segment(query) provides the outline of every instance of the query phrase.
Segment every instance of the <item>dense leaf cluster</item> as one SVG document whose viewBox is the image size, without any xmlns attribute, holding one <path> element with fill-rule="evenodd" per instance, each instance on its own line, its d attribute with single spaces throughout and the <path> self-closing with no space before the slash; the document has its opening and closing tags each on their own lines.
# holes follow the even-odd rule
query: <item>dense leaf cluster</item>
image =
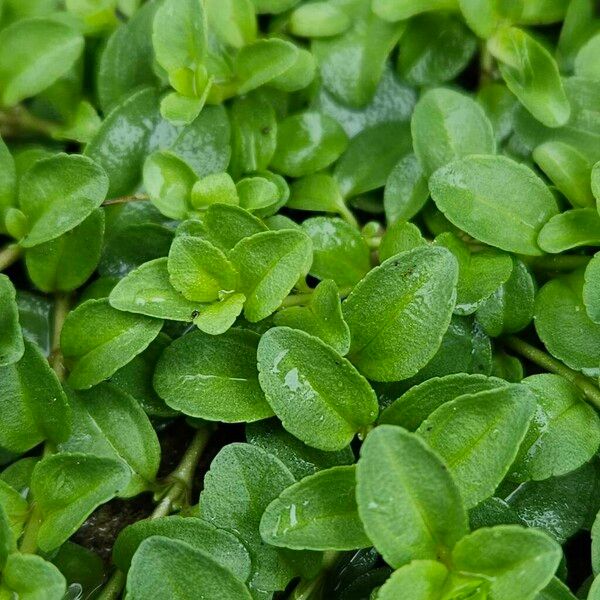
<svg viewBox="0 0 600 600">
<path fill-rule="evenodd" d="M 28 600 L 376 600 L 600 600 L 600 569 L 600 252 L 600 75 L 600 13 L 592 0 L 6 0 L 0 4 L 0 292 L 0 596 Z M 98 511 L 117 503 L 142 506 L 138 521 L 116 523 L 110 557 L 97 555 L 88 535 Z M 174 431 L 181 441 L 174 453 L 164 441 Z"/>
</svg>

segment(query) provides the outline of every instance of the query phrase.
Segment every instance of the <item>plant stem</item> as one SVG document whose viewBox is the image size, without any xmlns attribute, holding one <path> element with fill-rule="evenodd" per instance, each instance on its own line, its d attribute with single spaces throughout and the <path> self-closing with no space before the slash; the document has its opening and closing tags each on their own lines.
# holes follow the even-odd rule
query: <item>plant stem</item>
<svg viewBox="0 0 600 600">
<path fill-rule="evenodd" d="M 349 224 L 357 229 L 360 229 L 359 223 L 352 212 L 348 207 L 343 199 L 340 199 L 338 210 L 340 217 L 346 221 Z"/>
<path fill-rule="evenodd" d="M 0 252 L 0 273 L 4 270 L 9 267 L 19 259 L 22 253 L 22 249 L 16 244 L 9 244 L 3 248 Z"/>
<path fill-rule="evenodd" d="M 193 476 L 200 458 L 212 433 L 212 427 L 207 424 L 199 428 L 176 469 L 168 476 L 167 480 L 172 482 L 167 492 L 147 519 L 157 519 L 169 515 L 182 498 L 187 495 L 192 485 Z M 123 588 L 126 582 L 126 575 L 121 571 L 116 569 L 95 600 L 115 600 L 120 597 Z"/>
<path fill-rule="evenodd" d="M 60 382 L 65 380 L 66 370 L 64 364 L 64 359 L 61 351 L 60 344 L 61 331 L 70 308 L 70 296 L 63 294 L 57 294 L 55 299 L 54 312 L 53 327 L 51 345 L 51 352 L 48 359 L 51 366 L 55 372 Z"/>
<path fill-rule="evenodd" d="M 315 593 L 319 591 L 326 577 L 341 555 L 339 552 L 330 551 L 332 552 L 325 552 L 323 559 L 323 567 L 316 577 L 310 580 L 302 579 L 290 594 L 289 600 L 312 600 L 316 598 Z"/>
<path fill-rule="evenodd" d="M 0 111 L 0 130 L 4 137 L 20 137 L 31 134 L 40 134 L 51 137 L 59 129 L 59 125 L 53 122 L 38 117 L 29 112 L 25 107 L 19 105 L 6 110 Z"/>
<path fill-rule="evenodd" d="M 565 365 L 545 352 L 540 350 L 515 336 L 510 336 L 503 339 L 504 344 L 509 348 L 546 370 L 561 376 L 573 383 L 581 390 L 588 401 L 600 410 L 600 389 L 592 383 L 590 379 Z"/>
<path fill-rule="evenodd" d="M 285 308 L 295 306 L 300 306 L 308 304 L 312 296 L 312 291 L 307 293 L 302 293 L 290 295 L 285 298 L 281 304 L 281 308 Z"/>
<path fill-rule="evenodd" d="M 142 201 L 148 201 L 150 197 L 146 194 L 134 194 L 105 200 L 102 205 L 107 206 Z"/>
</svg>

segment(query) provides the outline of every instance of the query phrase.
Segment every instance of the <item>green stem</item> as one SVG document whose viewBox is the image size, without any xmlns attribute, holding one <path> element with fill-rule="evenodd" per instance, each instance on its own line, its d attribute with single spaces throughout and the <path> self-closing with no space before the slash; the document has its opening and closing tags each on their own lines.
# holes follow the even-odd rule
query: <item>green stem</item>
<svg viewBox="0 0 600 600">
<path fill-rule="evenodd" d="M 61 382 L 65 380 L 66 370 L 64 364 L 64 359 L 61 351 L 60 342 L 61 334 L 63 326 L 70 308 L 70 296 L 62 294 L 57 294 L 55 301 L 54 310 L 53 328 L 51 344 L 51 352 L 48 359 L 51 366 L 55 372 L 58 378 Z"/>
<path fill-rule="evenodd" d="M 193 476 L 200 458 L 206 446 L 212 432 L 212 427 L 207 424 L 199 428 L 177 467 L 166 479 L 172 482 L 167 492 L 161 499 L 148 519 L 157 519 L 169 515 L 189 492 L 192 486 Z M 95 600 L 115 600 L 119 598 L 126 582 L 126 574 L 116 569 Z"/>
<path fill-rule="evenodd" d="M 281 308 L 285 308 L 295 306 L 300 306 L 308 304 L 312 296 L 312 292 L 307 293 L 302 293 L 290 295 L 285 298 L 281 304 Z"/>
<path fill-rule="evenodd" d="M 312 579 L 302 579 L 290 594 L 289 600 L 316 600 L 316 595 L 320 590 L 327 576 L 332 568 L 341 556 L 340 552 L 324 552 L 323 563 L 323 567 L 316 577 Z"/>
<path fill-rule="evenodd" d="M 349 224 L 357 229 L 360 229 L 359 223 L 352 212 L 348 207 L 342 198 L 338 207 L 339 215 Z"/>
<path fill-rule="evenodd" d="M 550 372 L 554 373 L 563 377 L 571 382 L 579 388 L 590 403 L 594 405 L 597 409 L 600 409 L 600 389 L 592 383 L 590 379 L 565 365 L 545 352 L 514 336 L 510 336 L 503 339 L 504 344 L 509 348 L 537 365 Z"/>
<path fill-rule="evenodd" d="M 486 43 L 484 42 L 481 47 L 480 54 L 480 79 L 479 83 L 480 87 L 486 83 L 494 80 L 494 58 L 490 52 L 488 48 Z"/>
<path fill-rule="evenodd" d="M 533 270 L 551 272 L 569 272 L 581 267 L 586 266 L 591 259 L 591 256 L 579 255 L 545 255 L 547 256 L 529 257 L 524 260 Z"/>
<path fill-rule="evenodd" d="M 22 253 L 22 249 L 16 244 L 9 244 L 3 248 L 0 252 L 0 273 L 4 270 L 9 267 L 19 259 Z"/>
<path fill-rule="evenodd" d="M 150 197 L 146 194 L 133 194 L 105 200 L 103 203 L 103 206 L 107 206 L 142 201 L 148 201 Z"/>
<path fill-rule="evenodd" d="M 25 107 L 19 105 L 12 108 L 0 111 L 0 130 L 5 137 L 20 137 L 31 134 L 40 134 L 51 137 L 59 129 L 59 125 L 53 122 L 38 117 L 29 112 Z"/>
</svg>

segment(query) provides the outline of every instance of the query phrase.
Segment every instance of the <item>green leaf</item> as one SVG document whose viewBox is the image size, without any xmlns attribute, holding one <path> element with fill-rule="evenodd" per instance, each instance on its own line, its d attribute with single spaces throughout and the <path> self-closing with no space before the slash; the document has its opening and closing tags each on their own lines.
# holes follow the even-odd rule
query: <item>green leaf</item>
<svg viewBox="0 0 600 600">
<path fill-rule="evenodd" d="M 532 275 L 526 265 L 518 258 L 512 256 L 513 268 L 509 279 L 503 284 L 490 296 L 479 305 L 476 313 L 476 317 L 486 333 L 493 337 L 497 337 L 504 333 L 514 333 L 523 329 L 530 323 L 533 317 L 536 286 Z"/>
<path fill-rule="evenodd" d="M 100 209 L 96 209 L 81 223 L 69 231 L 56 238 L 28 249 L 25 254 L 25 261 L 29 277 L 37 288 L 45 292 L 71 292 L 84 284 L 95 270 L 98 265 L 102 248 L 104 233 L 104 212 Z"/>
<path fill-rule="evenodd" d="M 55 566 L 38 556 L 14 553 L 8 556 L 7 561 L 2 571 L 2 578 L 0 586 L 0 593 L 9 595 L 6 597 L 17 597 L 21 600 L 63 600 L 67 588 L 65 578 Z"/>
<path fill-rule="evenodd" d="M 539 233 L 538 244 L 542 250 L 552 253 L 558 253 L 581 246 L 600 246 L 600 215 L 595 208 L 580 208 L 566 211 L 552 217 L 543 227 Z"/>
<path fill-rule="evenodd" d="M 20 360 L 24 352 L 24 347 L 23 336 L 19 319 L 19 314 L 16 299 L 16 291 L 11 281 L 6 275 L 0 274 L 0 368 L 10 365 Z"/>
<path fill-rule="evenodd" d="M 55 374 L 48 364 L 46 358 L 34 344 L 26 340 L 24 346 L 24 354 L 18 362 L 0 368 L 0 394 L 3 404 L 3 425 L 0 429 L 0 447 L 11 452 L 22 453 L 34 447 L 41 442 L 48 439 L 55 443 L 63 441 L 71 434 L 71 416 L 66 397 Z"/>
<path fill-rule="evenodd" d="M 325 280 L 318 284 L 310 296 L 307 306 L 292 306 L 278 311 L 274 316 L 275 325 L 299 329 L 319 338 L 341 355 L 347 354 L 350 346 L 350 332 L 348 326 L 343 319 L 337 285 L 331 280 Z"/>
<path fill-rule="evenodd" d="M 147 262 L 132 271 L 119 281 L 110 293 L 109 300 L 111 306 L 116 309 L 162 319 L 191 322 L 195 317 L 201 307 L 200 303 L 189 301 L 171 285 L 167 266 L 168 260 L 166 257 Z"/>
<path fill-rule="evenodd" d="M 250 593 L 245 585 L 228 569 L 220 564 L 208 554 L 195 548 L 188 543 L 159 536 L 155 536 L 145 540 L 141 543 L 132 561 L 127 580 L 127 597 L 133 600 L 143 600 L 149 597 L 168 597 L 173 600 L 192 600 L 199 597 L 208 600 L 219 600 L 225 597 L 232 600 L 252 600 Z"/>
<path fill-rule="evenodd" d="M 130 497 L 151 489 L 155 482 L 160 460 L 160 445 L 156 434 L 148 418 L 141 407 L 131 396 L 112 385 L 103 383 L 88 391 L 69 394 L 70 405 L 73 411 L 74 431 L 70 438 L 58 446 L 60 452 L 89 454 L 121 461 L 133 472 L 128 485 L 118 494 L 122 497 Z"/>
<path fill-rule="evenodd" d="M 203 223 L 205 230 L 204 237 L 227 254 L 243 239 L 268 230 L 264 223 L 244 209 L 238 206 L 219 204 L 215 204 L 208 207 L 205 213 Z"/>
<path fill-rule="evenodd" d="M 593 376 L 598 376 L 600 361 L 600 325 L 593 322 L 587 315 L 582 297 L 583 273 L 577 272 L 570 275 L 554 279 L 545 284 L 536 296 L 534 316 L 535 327 L 538 335 L 550 353 L 573 369 L 581 370 Z"/>
<path fill-rule="evenodd" d="M 425 11 L 452 9 L 456 8 L 456 0 L 373 0 L 372 5 L 373 11 L 383 19 L 390 21 L 398 21 L 406 19 Z"/>
<path fill-rule="evenodd" d="M 336 179 L 330 175 L 325 173 L 315 173 L 296 180 L 291 184 L 290 189 L 291 194 L 286 206 L 290 208 L 301 210 L 344 214 L 346 209 L 343 197 L 341 193 L 339 185 Z"/>
<path fill-rule="evenodd" d="M 102 168 L 89 158 L 77 155 L 60 154 L 37 162 L 22 177 L 19 187 L 19 200 L 20 208 L 29 220 L 29 232 L 21 242 L 22 247 L 29 248 L 54 239 L 69 231 L 81 223 L 99 207 L 105 199 L 108 188 L 108 179 Z"/>
<path fill-rule="evenodd" d="M 473 251 L 470 246 L 453 233 L 447 232 L 441 234 L 435 239 L 435 243 L 449 249 L 457 259 L 459 266 L 456 306 L 454 312 L 458 314 L 471 314 L 476 311 L 480 303 L 485 300 L 510 278 L 513 267 L 513 262 L 509 254 L 489 248 Z"/>
<path fill-rule="evenodd" d="M 310 270 L 310 274 L 322 280 L 333 279 L 340 288 L 352 287 L 367 274 L 371 266 L 369 248 L 357 229 L 340 219 L 321 217 L 314 217 L 303 222 L 302 227 L 311 239 L 313 248 L 313 261 Z"/>
<path fill-rule="evenodd" d="M 202 178 L 195 182 L 192 188 L 191 197 L 191 202 L 194 208 L 201 210 L 208 208 L 212 204 L 218 203 L 235 205 L 239 204 L 238 192 L 231 176 L 227 173 L 215 173 Z"/>
<path fill-rule="evenodd" d="M 365 533 L 358 514 L 355 496 L 356 478 L 354 465 L 329 468 L 307 477 L 287 488 L 272 502 L 267 506 L 260 523 L 260 533 L 266 543 L 277 546 L 296 549 L 323 550 L 349 550 L 370 546 L 371 542 Z"/>
<path fill-rule="evenodd" d="M 438 88 L 426 92 L 420 99 L 415 108 L 411 122 L 414 150 L 425 173 L 430 175 L 440 168 L 455 160 L 474 154 L 495 154 L 496 145 L 492 126 L 480 105 L 464 94 L 444 88 Z"/>
<path fill-rule="evenodd" d="M 220 39 L 227 45 L 236 48 L 240 48 L 256 39 L 257 29 L 255 10 L 252 0 L 229 0 L 225 3 L 218 0 L 207 0 L 204 5 L 209 25 Z"/>
<path fill-rule="evenodd" d="M 355 288 L 343 304 L 344 317 L 349 326 L 352 340 L 349 358 L 367 377 L 379 381 L 394 381 L 408 378 L 413 375 L 431 359 L 439 347 L 443 335 L 448 327 L 455 300 L 458 269 L 456 260 L 447 249 L 433 247 L 419 247 L 389 259 L 371 271 Z M 428 297 L 427 303 L 422 302 L 423 297 Z"/>
<path fill-rule="evenodd" d="M 419 437 L 399 427 L 388 425 L 380 425 L 368 435 L 361 449 L 361 455 L 357 467 L 357 500 L 359 513 L 367 534 L 387 563 L 396 568 L 417 559 L 435 559 L 449 552 L 452 548 L 468 531 L 466 514 L 459 492 L 446 468 L 438 457 L 425 444 Z"/>
<path fill-rule="evenodd" d="M 597 63 L 598 52 L 600 52 L 600 34 L 597 34 L 592 37 L 581 47 L 574 60 L 574 69 L 577 76 L 596 80 L 600 79 L 600 70 Z"/>
<path fill-rule="evenodd" d="M 84 44 L 83 36 L 73 28 L 57 19 L 33 18 L 18 21 L 4 28 L 0 34 L 0 85 L 1 89 L 0 102 L 4 106 L 14 106 L 22 100 L 40 93 L 69 71 L 82 52 Z"/>
<path fill-rule="evenodd" d="M 8 556 L 15 551 L 16 547 L 14 534 L 12 533 L 11 528 L 3 503 L 0 506 L 0 568 L 4 568 Z"/>
<path fill-rule="evenodd" d="M 254 332 L 238 329 L 231 329 L 222 335 L 214 336 L 198 331 L 192 332 L 174 341 L 163 353 L 156 367 L 154 378 L 154 386 L 158 394 L 169 406 L 190 416 L 225 422 L 245 422 L 266 418 L 273 414 L 259 385 L 256 361 L 256 353 L 259 337 Z"/>
<path fill-rule="evenodd" d="M 13 158 L 8 148 L 0 137 L 0 232 L 4 233 L 6 228 L 4 222 L 6 213 L 16 204 L 17 185 L 15 163 Z"/>
<path fill-rule="evenodd" d="M 231 251 L 229 257 L 240 275 L 240 290 L 247 298 L 244 308 L 244 315 L 251 322 L 257 322 L 272 314 L 281 304 L 299 279 L 308 273 L 312 260 L 312 245 L 309 237 L 301 231 L 288 230 L 258 233 L 240 240 Z"/>
<path fill-rule="evenodd" d="M 585 269 L 583 291 L 583 301 L 589 318 L 595 323 L 600 324 L 600 253 L 596 253 Z"/>
<path fill-rule="evenodd" d="M 244 581 L 249 577 L 251 569 L 250 558 L 246 549 L 240 540 L 236 536 L 205 521 L 194 517 L 169 516 L 156 519 L 139 521 L 128 526 L 119 533 L 113 548 L 113 560 L 116 566 L 125 573 L 129 570 L 133 558 L 142 542 L 147 539 L 154 536 L 185 542 L 195 549 L 211 556 L 214 561 L 223 567 L 229 569 L 239 580 Z"/>
<path fill-rule="evenodd" d="M 597 30 L 597 24 L 595 16 L 593 0 L 575 0 L 568 5 L 559 37 L 557 49 L 557 59 L 562 70 L 567 71 L 571 71 L 574 66 L 574 59 L 579 50 L 585 43 Z"/>
<path fill-rule="evenodd" d="M 521 443 L 525 437 L 536 408 L 535 397 L 528 388 L 518 383 L 494 389 L 461 396 L 440 406 L 422 423 L 417 431 L 444 462 L 458 487 L 466 507 L 470 508 L 492 495 L 509 470 L 516 457 Z"/>
<path fill-rule="evenodd" d="M 497 350 L 493 353 L 492 360 L 492 367 L 491 374 L 512 383 L 520 383 L 524 376 L 524 368 L 520 359 L 516 357 L 512 356 L 501 350 Z"/>
<path fill-rule="evenodd" d="M 411 250 L 417 247 L 427 245 L 427 241 L 423 237 L 418 227 L 412 223 L 404 221 L 397 221 L 387 229 L 382 237 L 378 252 L 379 260 L 382 262 L 400 253 Z"/>
<path fill-rule="evenodd" d="M 488 377 L 478 374 L 457 373 L 441 377 L 433 377 L 409 389 L 386 408 L 380 416 L 379 423 L 399 425 L 410 431 L 414 431 L 438 408 L 447 403 L 466 395 L 470 395 L 489 390 L 493 390 L 507 385 L 507 383 L 495 377 Z"/>
<path fill-rule="evenodd" d="M 282 550 L 265 544 L 260 537 L 259 528 L 260 521 L 266 507 L 294 482 L 292 475 L 279 459 L 259 448 L 248 444 L 232 443 L 224 447 L 214 459 L 204 481 L 204 488 L 200 496 L 199 515 L 221 529 L 235 533 L 248 549 L 252 562 L 251 588 L 263 590 L 282 590 L 298 572 L 297 562 L 313 562 L 319 555 Z"/>
<path fill-rule="evenodd" d="M 105 569 L 103 561 L 98 554 L 80 545 L 70 542 L 65 542 L 52 559 L 52 563 L 59 569 L 67 581 L 67 585 L 77 589 L 81 588 L 84 595 L 93 593 L 103 583 L 105 575 Z"/>
<path fill-rule="evenodd" d="M 290 9 L 300 1 L 298 0 L 252 0 L 258 14 L 279 14 Z"/>
<path fill-rule="evenodd" d="M 277 203 L 279 194 L 277 186 L 275 184 L 263 177 L 254 176 L 241 179 L 236 185 L 236 190 L 239 197 L 239 203 L 241 207 L 251 212 L 273 206 Z"/>
<path fill-rule="evenodd" d="M 276 415 L 280 418 L 285 429 L 308 445 L 323 450 L 340 450 L 349 444 L 357 432 L 364 429 L 375 420 L 378 410 L 376 396 L 366 380 L 356 371 L 352 365 L 319 339 L 299 330 L 282 327 L 269 329 L 261 338 L 258 348 L 259 381 L 268 401 Z"/>
<path fill-rule="evenodd" d="M 559 564 L 562 553 L 559 545 L 542 532 L 513 525 L 507 525 L 490 528 L 482 528 L 466 536 L 458 542 L 452 554 L 453 567 L 462 571 L 481 574 L 490 582 L 489 595 L 496 600 L 513 600 L 516 593 L 521 600 L 533 600 L 536 596 L 551 580 Z"/>
<path fill-rule="evenodd" d="M 385 184 L 384 197 L 384 206 L 387 223 L 391 225 L 398 221 L 411 219 L 423 208 L 429 196 L 427 182 L 420 163 L 415 154 L 411 153 L 403 157 L 390 172 Z"/>
<path fill-rule="evenodd" d="M 42 522 L 37 538 L 38 547 L 46 553 L 56 549 L 76 531 L 95 508 L 111 499 L 128 485 L 131 474 L 130 468 L 120 461 L 84 454 L 73 453 L 49 456 L 38 463 L 34 469 L 31 484 L 31 491 L 42 516 Z"/>
<path fill-rule="evenodd" d="M 110 306 L 107 299 L 87 301 L 68 314 L 61 332 L 61 349 L 70 368 L 69 383 L 74 389 L 86 389 L 106 379 L 147 347 L 158 334 L 162 326 L 162 321 L 141 315 L 135 315 L 117 310 Z"/>
<path fill-rule="evenodd" d="M 488 118 L 492 124 L 497 142 L 503 141 L 512 133 L 514 124 L 514 112 L 519 102 L 509 89 L 502 83 L 490 81 L 480 86 L 476 96 L 476 100 L 484 109 Z"/>
<path fill-rule="evenodd" d="M 543 182 L 531 169 L 504 156 L 468 156 L 442 167 L 434 173 L 429 182 L 430 192 L 437 206 L 452 223 L 478 240 L 507 251 L 528 255 L 538 255 L 542 253 L 537 243 L 537 237 L 544 224 L 558 212 L 555 199 Z M 498 227 L 499 222 L 503 223 L 504 227 Z"/>
<path fill-rule="evenodd" d="M 535 118 L 548 127 L 560 127 L 568 121 L 571 113 L 571 108 L 563 87 L 556 62 L 550 53 L 537 41 L 522 30 L 514 27 L 500 28 L 492 38 L 488 40 L 487 46 L 492 55 L 499 61 L 499 69 L 508 87 L 525 107 Z"/>
<path fill-rule="evenodd" d="M 347 147 L 347 136 L 339 124 L 332 118 L 316 112 L 303 112 L 286 118 L 277 125 L 277 145 L 271 164 L 274 169 L 288 176 L 298 177 L 319 171 L 325 168 L 337 160 Z"/>
<path fill-rule="evenodd" d="M 327 468 L 351 464 L 356 460 L 350 446 L 338 451 L 323 451 L 308 446 L 287 432 L 281 425 L 277 419 L 270 419 L 251 423 L 246 426 L 246 437 L 248 442 L 263 449 L 281 460 L 290 471 L 294 477 L 299 480 Z"/>
<path fill-rule="evenodd" d="M 319 37 L 328 37 L 338 35 L 347 30 L 351 25 L 351 19 L 344 13 L 342 9 L 328 2 L 321 1 L 302 5 L 295 9 L 291 15 L 288 27 L 291 33 L 296 36 L 312 38 Z"/>
<path fill-rule="evenodd" d="M 167 266 L 171 283 L 187 300 L 198 302 L 208 302 L 218 299 L 222 293 L 236 289 L 238 285 L 238 273 L 223 252 L 209 242 L 197 237 L 189 236 L 176 236 L 170 249 Z"/>
<path fill-rule="evenodd" d="M 240 293 L 234 293 L 226 296 L 220 300 L 204 308 L 197 317 L 195 317 L 193 322 L 200 330 L 212 335 L 219 335 L 226 332 L 233 325 L 243 309 L 244 304 L 247 297 Z"/>
</svg>

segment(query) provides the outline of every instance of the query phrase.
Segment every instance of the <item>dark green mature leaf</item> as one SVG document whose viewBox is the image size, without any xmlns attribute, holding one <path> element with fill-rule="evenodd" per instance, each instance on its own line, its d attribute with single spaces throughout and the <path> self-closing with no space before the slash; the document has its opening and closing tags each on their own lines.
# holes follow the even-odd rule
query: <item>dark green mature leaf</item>
<svg viewBox="0 0 600 600">
<path fill-rule="evenodd" d="M 195 548 L 186 542 L 155 536 L 143 541 L 133 558 L 127 579 L 127 596 L 133 600 L 143 600 L 149 597 L 168 598 L 175 600 L 192 600 L 199 597 L 208 600 L 220 600 L 225 597 L 232 600 L 251 600 L 252 596 L 245 585 L 228 569 L 220 564 L 208 554 Z"/>
<path fill-rule="evenodd" d="M 542 250 L 551 253 L 558 253 L 581 246 L 600 246 L 600 215 L 595 208 L 581 208 L 567 211 L 552 217 L 543 227 L 539 233 L 538 244 Z"/>
<path fill-rule="evenodd" d="M 23 336 L 19 319 L 19 314 L 16 299 L 16 291 L 11 281 L 6 275 L 0 274 L 0 368 L 5 367 L 20 360 L 24 352 L 24 347 Z"/>
<path fill-rule="evenodd" d="M 236 534 L 248 549 L 252 562 L 251 588 L 269 591 L 283 589 L 294 576 L 314 562 L 319 555 L 282 550 L 264 544 L 259 533 L 260 520 L 265 509 L 285 489 L 294 483 L 294 477 L 279 459 L 259 448 L 248 444 L 233 443 L 224 447 L 214 459 L 204 481 L 204 488 L 200 496 L 199 509 L 200 516 L 220 528 Z"/>
<path fill-rule="evenodd" d="M 440 406 L 422 423 L 417 431 L 444 462 L 458 487 L 466 507 L 471 508 L 492 494 L 508 472 L 517 455 L 521 443 L 527 432 L 536 407 L 535 397 L 529 389 L 519 383 L 494 389 L 463 395 Z"/>
<path fill-rule="evenodd" d="M 89 300 L 78 307 L 68 315 L 61 332 L 61 349 L 70 368 L 69 383 L 74 389 L 86 389 L 106 379 L 140 353 L 156 338 L 162 326 L 162 321 L 141 315 L 135 315 L 117 310 L 110 305 L 107 299 Z"/>
<path fill-rule="evenodd" d="M 67 585 L 73 590 L 77 590 L 82 589 L 83 594 L 91 594 L 103 583 L 105 576 L 105 569 L 103 561 L 95 552 L 75 543 L 67 541 L 61 547 L 52 559 L 52 563 L 59 569 L 67 581 Z"/>
<path fill-rule="evenodd" d="M 455 300 L 458 269 L 456 260 L 447 249 L 433 247 L 420 247 L 389 259 L 371 271 L 355 288 L 343 304 L 344 317 L 350 328 L 352 339 L 349 358 L 367 377 L 380 381 L 393 381 L 407 378 L 413 375 L 433 357 L 449 324 Z"/>
<path fill-rule="evenodd" d="M 556 201 L 542 180 L 528 167 L 503 156 L 470 156 L 451 163 L 435 172 L 429 181 L 430 192 L 437 206 L 453 224 L 478 240 L 507 251 L 530 255 L 542 254 L 537 242 L 538 234 L 546 222 L 558 212 Z M 503 227 L 498 227 L 499 220 L 503 223 Z"/>
<path fill-rule="evenodd" d="M 284 428 L 308 445 L 323 450 L 340 450 L 349 444 L 357 432 L 364 429 L 375 420 L 378 410 L 376 397 L 368 383 L 348 361 L 319 339 L 299 330 L 276 326 L 262 336 L 258 348 L 259 381 L 268 401 L 276 415 L 281 419 Z"/>
<path fill-rule="evenodd" d="M 38 556 L 14 553 L 9 555 L 3 568 L 0 589 L 1 593 L 24 600 L 63 600 L 66 590 L 66 582 L 64 577 L 56 567 Z"/>
<path fill-rule="evenodd" d="M 86 454 L 73 453 L 49 456 L 38 463 L 34 469 L 31 482 L 31 491 L 42 516 L 42 521 L 37 538 L 37 544 L 43 551 L 48 552 L 56 549 L 74 533 L 97 506 L 111 499 L 128 485 L 131 474 L 130 468 L 120 461 Z"/>
<path fill-rule="evenodd" d="M 444 88 L 439 88 L 427 91 L 420 99 L 415 108 L 411 122 L 411 128 L 415 153 L 418 158 L 425 173 L 429 175 L 454 160 L 473 154 L 495 154 L 496 145 L 492 126 L 480 105 L 466 95 Z"/>
<path fill-rule="evenodd" d="M 66 23 L 56 19 L 32 18 L 20 20 L 4 28 L 0 34 L 0 86 L 2 90 L 0 97 L 2 106 L 13 106 L 24 99 L 38 94 L 51 85 L 71 68 L 82 52 L 84 44 L 83 36 Z"/>
<path fill-rule="evenodd" d="M 355 496 L 356 478 L 354 465 L 329 468 L 307 477 L 287 488 L 267 507 L 261 519 L 260 530 L 263 540 L 272 545 L 296 549 L 323 550 L 348 550 L 370 546 L 371 542 L 365 533 L 358 515 Z"/>
<path fill-rule="evenodd" d="M 56 443 L 63 441 L 71 434 L 71 416 L 66 397 L 55 374 L 39 349 L 31 342 L 25 341 L 24 354 L 18 362 L 0 368 L 0 396 L 3 401 L 3 425 L 0 429 L 0 447 L 6 450 L 18 453 L 27 451 L 46 439 Z"/>
<path fill-rule="evenodd" d="M 239 329 L 232 329 L 219 336 L 212 336 L 199 331 L 192 332 L 174 341 L 163 353 L 157 364 L 154 376 L 154 386 L 158 394 L 172 408 L 194 417 L 227 422 L 246 422 L 266 418 L 273 414 L 259 385 L 256 358 L 259 336 L 253 332 Z"/>
<path fill-rule="evenodd" d="M 303 231 L 283 230 L 258 233 L 239 241 L 231 251 L 230 259 L 240 274 L 240 290 L 246 297 L 244 308 L 244 315 L 251 322 L 257 322 L 272 314 L 281 304 L 298 280 L 308 273 L 312 260 L 312 246 L 310 238 Z"/>
<path fill-rule="evenodd" d="M 158 536 L 184 542 L 196 549 L 211 556 L 221 566 L 228 569 L 242 581 L 246 581 L 250 574 L 251 568 L 250 558 L 247 551 L 241 541 L 233 534 L 218 528 L 204 520 L 193 517 L 170 516 L 157 519 L 139 521 L 128 526 L 119 533 L 113 548 L 113 562 L 124 572 L 128 571 L 138 548 L 143 541 L 153 536 Z"/>
<path fill-rule="evenodd" d="M 359 513 L 367 534 L 383 557 L 391 566 L 399 567 L 415 559 L 435 559 L 447 552 L 467 533 L 467 517 L 459 492 L 446 468 L 436 454 L 417 436 L 399 427 L 390 425 L 381 425 L 368 435 L 361 449 L 361 455 L 357 467 L 357 500 Z"/>
<path fill-rule="evenodd" d="M 542 532 L 513 525 L 506 525 L 490 528 L 482 528 L 466 536 L 458 542 L 452 554 L 453 565 L 459 570 L 481 574 L 490 582 L 490 597 L 496 600 L 514 600 L 516 594 L 521 600 L 533 600 L 536 596 L 551 580 L 559 564 L 562 552 L 559 545 Z"/>
<path fill-rule="evenodd" d="M 20 244 L 27 248 L 35 246 L 56 238 L 80 224 L 100 206 L 106 197 L 108 186 L 108 179 L 101 166 L 85 156 L 59 154 L 36 162 L 21 179 L 19 189 L 19 205 L 29 222 L 29 231 Z"/>
</svg>

